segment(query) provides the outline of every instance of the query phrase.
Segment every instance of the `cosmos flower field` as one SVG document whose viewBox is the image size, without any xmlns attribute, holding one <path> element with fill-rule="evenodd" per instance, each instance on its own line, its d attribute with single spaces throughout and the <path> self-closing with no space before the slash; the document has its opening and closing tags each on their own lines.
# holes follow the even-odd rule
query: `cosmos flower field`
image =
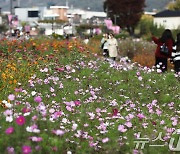
<svg viewBox="0 0 180 154">
<path fill-rule="evenodd" d="M 0 154 L 17 154 L 21 153 L 26 154 L 34 153 L 47 154 L 63 153 L 72 154 L 99 153 L 131 153 L 135 154 L 142 153 L 176 153 L 178 147 L 180 130 L 179 126 L 180 104 L 180 83 L 179 76 L 172 71 L 166 73 L 162 73 L 158 70 L 154 68 L 149 68 L 132 62 L 124 56 L 118 62 L 106 61 L 93 52 L 79 41 L 75 41 L 43 40 L 15 40 L 11 41 L 4 39 L 0 41 L 0 74 L 1 78 L 0 83 Z M 145 148 L 137 147 L 136 141 L 142 138 L 149 138 L 144 147 Z M 174 139 L 173 145 L 169 143 Z M 159 147 L 156 145 L 164 145 Z"/>
</svg>

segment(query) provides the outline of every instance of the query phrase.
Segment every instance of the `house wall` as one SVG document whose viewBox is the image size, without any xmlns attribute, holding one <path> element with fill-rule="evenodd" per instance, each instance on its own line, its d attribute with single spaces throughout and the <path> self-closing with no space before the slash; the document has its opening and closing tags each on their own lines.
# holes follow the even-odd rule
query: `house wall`
<svg viewBox="0 0 180 154">
<path fill-rule="evenodd" d="M 167 29 L 178 29 L 178 26 L 180 29 L 180 17 L 155 17 L 154 20 L 154 24 L 157 24 L 158 27 L 162 26 L 161 25 L 165 27 Z"/>
<path fill-rule="evenodd" d="M 18 20 L 21 21 L 29 22 L 32 23 L 34 21 L 38 21 L 39 19 L 39 17 L 28 17 L 28 11 L 39 11 L 39 9 L 35 8 L 16 8 L 15 11 L 15 15 L 19 16 L 18 17 Z"/>
<path fill-rule="evenodd" d="M 0 26 L 2 23 L 2 17 L 0 15 Z"/>
<path fill-rule="evenodd" d="M 55 13 L 59 15 L 59 18 L 57 19 L 67 21 L 68 20 L 67 15 L 67 9 L 65 8 L 53 8 L 52 11 L 53 9 L 53 13 Z"/>
</svg>

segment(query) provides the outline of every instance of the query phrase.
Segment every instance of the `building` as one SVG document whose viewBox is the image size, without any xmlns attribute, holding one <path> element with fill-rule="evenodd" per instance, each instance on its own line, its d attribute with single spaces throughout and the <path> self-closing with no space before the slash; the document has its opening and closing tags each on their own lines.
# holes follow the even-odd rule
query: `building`
<svg viewBox="0 0 180 154">
<path fill-rule="evenodd" d="M 97 25 L 102 24 L 104 23 L 104 19 L 108 16 L 107 15 L 105 12 L 101 12 L 89 11 L 78 9 L 69 9 L 67 13 L 69 14 L 67 15 L 69 19 L 70 22 L 76 24 L 95 24 Z"/>
<path fill-rule="evenodd" d="M 1 6 L 0 8 L 0 26 L 2 24 L 2 20 L 1 11 Z"/>
<path fill-rule="evenodd" d="M 164 29 L 176 29 L 180 28 L 180 11 L 173 11 L 169 10 L 165 10 L 163 11 L 158 13 L 152 16 L 154 16 L 154 25 L 155 23 L 158 27 L 163 26 L 166 28 Z"/>
<path fill-rule="evenodd" d="M 50 8 L 54 14 L 58 14 L 59 16 L 57 19 L 65 21 L 68 21 L 67 14 L 67 10 L 70 8 L 67 6 L 50 6 Z"/>
<path fill-rule="evenodd" d="M 34 8 L 15 8 L 15 15 L 19 18 L 17 19 L 21 22 L 27 22 L 32 25 L 33 25 L 34 22 L 38 22 L 38 21 L 40 18 L 40 10 L 37 6 L 37 9 L 36 7 Z"/>
</svg>

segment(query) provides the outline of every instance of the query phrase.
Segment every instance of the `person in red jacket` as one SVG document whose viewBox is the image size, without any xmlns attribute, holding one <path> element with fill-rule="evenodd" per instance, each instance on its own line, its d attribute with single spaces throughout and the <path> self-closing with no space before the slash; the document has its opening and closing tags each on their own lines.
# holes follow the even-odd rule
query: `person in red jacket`
<svg viewBox="0 0 180 154">
<path fill-rule="evenodd" d="M 161 34 L 163 35 L 159 38 L 154 37 L 156 36 L 152 36 L 152 39 L 157 46 L 155 53 L 155 66 L 160 69 L 162 70 L 162 72 L 168 71 L 167 70 L 167 59 L 170 58 L 171 58 L 172 50 L 173 50 L 173 46 L 175 42 L 173 38 L 171 30 L 167 29 Z M 169 52 L 168 51 L 168 55 L 166 55 L 160 52 L 160 50 L 161 46 L 164 44 L 164 42 L 167 47 Z"/>
</svg>

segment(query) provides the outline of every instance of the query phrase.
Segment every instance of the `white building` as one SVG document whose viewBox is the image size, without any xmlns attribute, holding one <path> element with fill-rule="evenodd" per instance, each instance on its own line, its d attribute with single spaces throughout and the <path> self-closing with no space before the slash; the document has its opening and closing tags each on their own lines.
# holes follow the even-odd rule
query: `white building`
<svg viewBox="0 0 180 154">
<path fill-rule="evenodd" d="M 15 15 L 19 16 L 18 17 L 18 20 L 21 22 L 28 22 L 33 25 L 33 23 L 38 21 L 40 18 L 40 9 L 38 8 L 15 8 Z"/>
<path fill-rule="evenodd" d="M 107 17 L 107 13 L 103 12 L 89 11 L 84 10 L 80 9 L 69 9 L 67 13 L 69 14 L 67 15 L 69 19 L 69 21 L 76 23 L 79 19 L 79 23 L 87 22 L 88 23 L 92 18 L 92 20 L 96 20 L 98 24 L 98 21 L 102 20 L 100 19 L 105 19 Z M 99 24 L 101 23 L 100 21 Z"/>
<path fill-rule="evenodd" d="M 163 11 L 158 13 L 154 15 L 154 25 L 155 23 L 158 27 L 163 26 L 166 28 L 164 29 L 176 29 L 180 28 L 180 11 L 173 11 L 169 10 L 165 10 Z"/>
<path fill-rule="evenodd" d="M 2 23 L 2 17 L 0 15 L 0 26 Z"/>
</svg>

